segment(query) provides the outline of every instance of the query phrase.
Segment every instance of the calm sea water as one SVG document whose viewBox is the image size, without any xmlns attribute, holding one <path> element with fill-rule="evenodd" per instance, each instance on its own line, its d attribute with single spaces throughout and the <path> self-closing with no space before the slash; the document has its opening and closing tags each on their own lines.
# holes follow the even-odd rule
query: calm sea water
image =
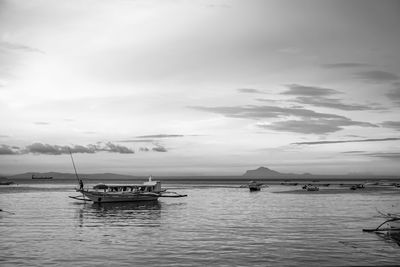
<svg viewBox="0 0 400 267">
<path fill-rule="evenodd" d="M 329 194 L 286 194 L 272 192 L 288 190 L 286 186 L 272 186 L 259 192 L 250 192 L 245 188 L 186 185 L 175 191 L 189 195 L 185 198 L 162 198 L 156 203 L 95 204 L 82 203 L 67 197 L 76 194 L 73 190 L 74 185 L 41 184 L 0 188 L 0 208 L 9 212 L 0 212 L 0 266 L 43 266 L 47 265 L 70 266 L 228 266 L 335 266 L 364 265 L 371 266 L 400 264 L 400 247 L 393 241 L 372 233 L 363 233 L 362 228 L 374 228 L 383 220 L 376 217 L 377 210 L 392 211 L 399 208 L 399 193 L 380 192 Z"/>
</svg>

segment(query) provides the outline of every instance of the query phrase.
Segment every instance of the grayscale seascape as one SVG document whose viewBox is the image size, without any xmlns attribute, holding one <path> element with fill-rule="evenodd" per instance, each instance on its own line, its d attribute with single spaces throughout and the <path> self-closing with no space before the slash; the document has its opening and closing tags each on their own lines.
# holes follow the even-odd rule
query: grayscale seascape
<svg viewBox="0 0 400 267">
<path fill-rule="evenodd" d="M 155 202 L 131 203 L 109 203 L 97 204 L 80 202 L 67 197 L 76 194 L 73 189 L 76 184 L 44 182 L 40 184 L 22 184 L 0 188 L 0 202 L 4 210 L 12 213 L 0 213 L 0 229 L 1 237 L 0 266 L 44 266 L 48 265 L 67 266 L 264 266 L 365 266 L 396 265 L 400 260 L 399 245 L 384 236 L 362 232 L 362 227 L 376 227 L 382 220 L 376 216 L 377 210 L 384 211 L 393 210 L 393 204 L 398 202 L 399 191 L 387 190 L 349 193 L 334 185 L 331 189 L 342 193 L 293 194 L 276 192 L 298 189 L 292 186 L 272 185 L 257 192 L 252 192 L 235 184 L 204 184 L 198 185 L 191 183 L 167 184 L 169 188 L 187 193 L 189 197 L 174 199 L 161 199 Z"/>
<path fill-rule="evenodd" d="M 69 267 L 102 266 L 207 266 L 347 266 L 400 266 L 400 0 L 0 0 L 0 267 L 53 266 Z"/>
</svg>

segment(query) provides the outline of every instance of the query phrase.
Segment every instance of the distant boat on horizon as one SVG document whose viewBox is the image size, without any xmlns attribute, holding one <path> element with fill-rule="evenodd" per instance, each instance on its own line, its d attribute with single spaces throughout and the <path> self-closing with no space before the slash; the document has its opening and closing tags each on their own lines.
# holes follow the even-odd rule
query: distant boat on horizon
<svg viewBox="0 0 400 267">
<path fill-rule="evenodd" d="M 319 187 L 315 185 L 309 184 L 308 185 L 304 185 L 302 188 L 308 191 L 319 191 Z"/>
<path fill-rule="evenodd" d="M 260 183 L 259 183 L 255 181 L 250 181 L 248 185 L 250 191 L 259 191 L 261 190 L 261 186 L 264 184 Z"/>
<path fill-rule="evenodd" d="M 0 177 L 0 185 L 9 185 L 14 184 L 14 182 L 9 180 L 8 178 L 4 177 Z"/>
<path fill-rule="evenodd" d="M 51 176 L 35 176 L 33 173 L 32 175 L 32 179 L 53 179 L 53 177 Z"/>
</svg>

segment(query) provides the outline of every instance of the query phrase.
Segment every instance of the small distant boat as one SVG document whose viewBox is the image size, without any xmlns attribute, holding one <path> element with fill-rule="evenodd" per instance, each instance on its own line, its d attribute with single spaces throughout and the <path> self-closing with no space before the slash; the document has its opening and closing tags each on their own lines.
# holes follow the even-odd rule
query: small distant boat
<svg viewBox="0 0 400 267">
<path fill-rule="evenodd" d="M 251 181 L 248 183 L 248 187 L 250 191 L 260 191 L 263 184 L 261 183 L 259 183 L 255 181 Z"/>
<path fill-rule="evenodd" d="M 365 188 L 364 184 L 355 184 L 357 185 L 352 185 L 350 188 L 350 190 L 363 189 Z"/>
<path fill-rule="evenodd" d="M 53 179 L 53 177 L 51 176 L 35 176 L 33 173 L 32 175 L 32 179 Z"/>
<path fill-rule="evenodd" d="M 9 180 L 8 178 L 4 177 L 0 177 L 0 185 L 9 185 L 14 184 L 14 182 Z"/>
<path fill-rule="evenodd" d="M 148 181 L 141 184 L 99 184 L 94 186 L 93 189 L 85 189 L 82 187 L 75 190 L 83 194 L 84 198 L 76 197 L 70 197 L 80 200 L 88 200 L 97 203 L 125 202 L 150 201 L 156 201 L 160 197 L 185 197 L 188 195 L 181 195 L 175 192 L 167 192 L 161 188 L 161 182 L 157 181 L 152 181 L 152 177 L 150 176 Z"/>
<path fill-rule="evenodd" d="M 319 187 L 318 187 L 314 185 L 308 184 L 310 185 L 304 185 L 302 188 L 308 191 L 319 191 Z"/>
</svg>

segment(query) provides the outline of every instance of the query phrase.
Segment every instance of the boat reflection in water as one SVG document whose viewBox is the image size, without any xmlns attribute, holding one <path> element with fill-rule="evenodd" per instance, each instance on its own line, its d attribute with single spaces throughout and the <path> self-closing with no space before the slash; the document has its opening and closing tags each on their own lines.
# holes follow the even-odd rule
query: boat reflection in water
<svg viewBox="0 0 400 267">
<path fill-rule="evenodd" d="M 99 212 L 106 213 L 110 212 L 113 213 L 120 212 L 124 213 L 129 212 L 150 211 L 155 210 L 159 210 L 161 209 L 161 205 L 159 201 L 157 200 L 153 200 L 155 201 L 143 201 L 131 202 L 99 203 L 94 203 L 90 205 L 89 203 L 89 205 L 92 209 L 96 210 Z"/>
<path fill-rule="evenodd" d="M 88 203 L 83 205 L 83 207 L 78 210 L 77 218 L 79 227 L 92 227 L 115 226 L 121 227 L 128 226 L 158 227 L 160 225 L 161 213 L 161 203 L 157 201 L 131 202 L 101 203 Z"/>
</svg>

